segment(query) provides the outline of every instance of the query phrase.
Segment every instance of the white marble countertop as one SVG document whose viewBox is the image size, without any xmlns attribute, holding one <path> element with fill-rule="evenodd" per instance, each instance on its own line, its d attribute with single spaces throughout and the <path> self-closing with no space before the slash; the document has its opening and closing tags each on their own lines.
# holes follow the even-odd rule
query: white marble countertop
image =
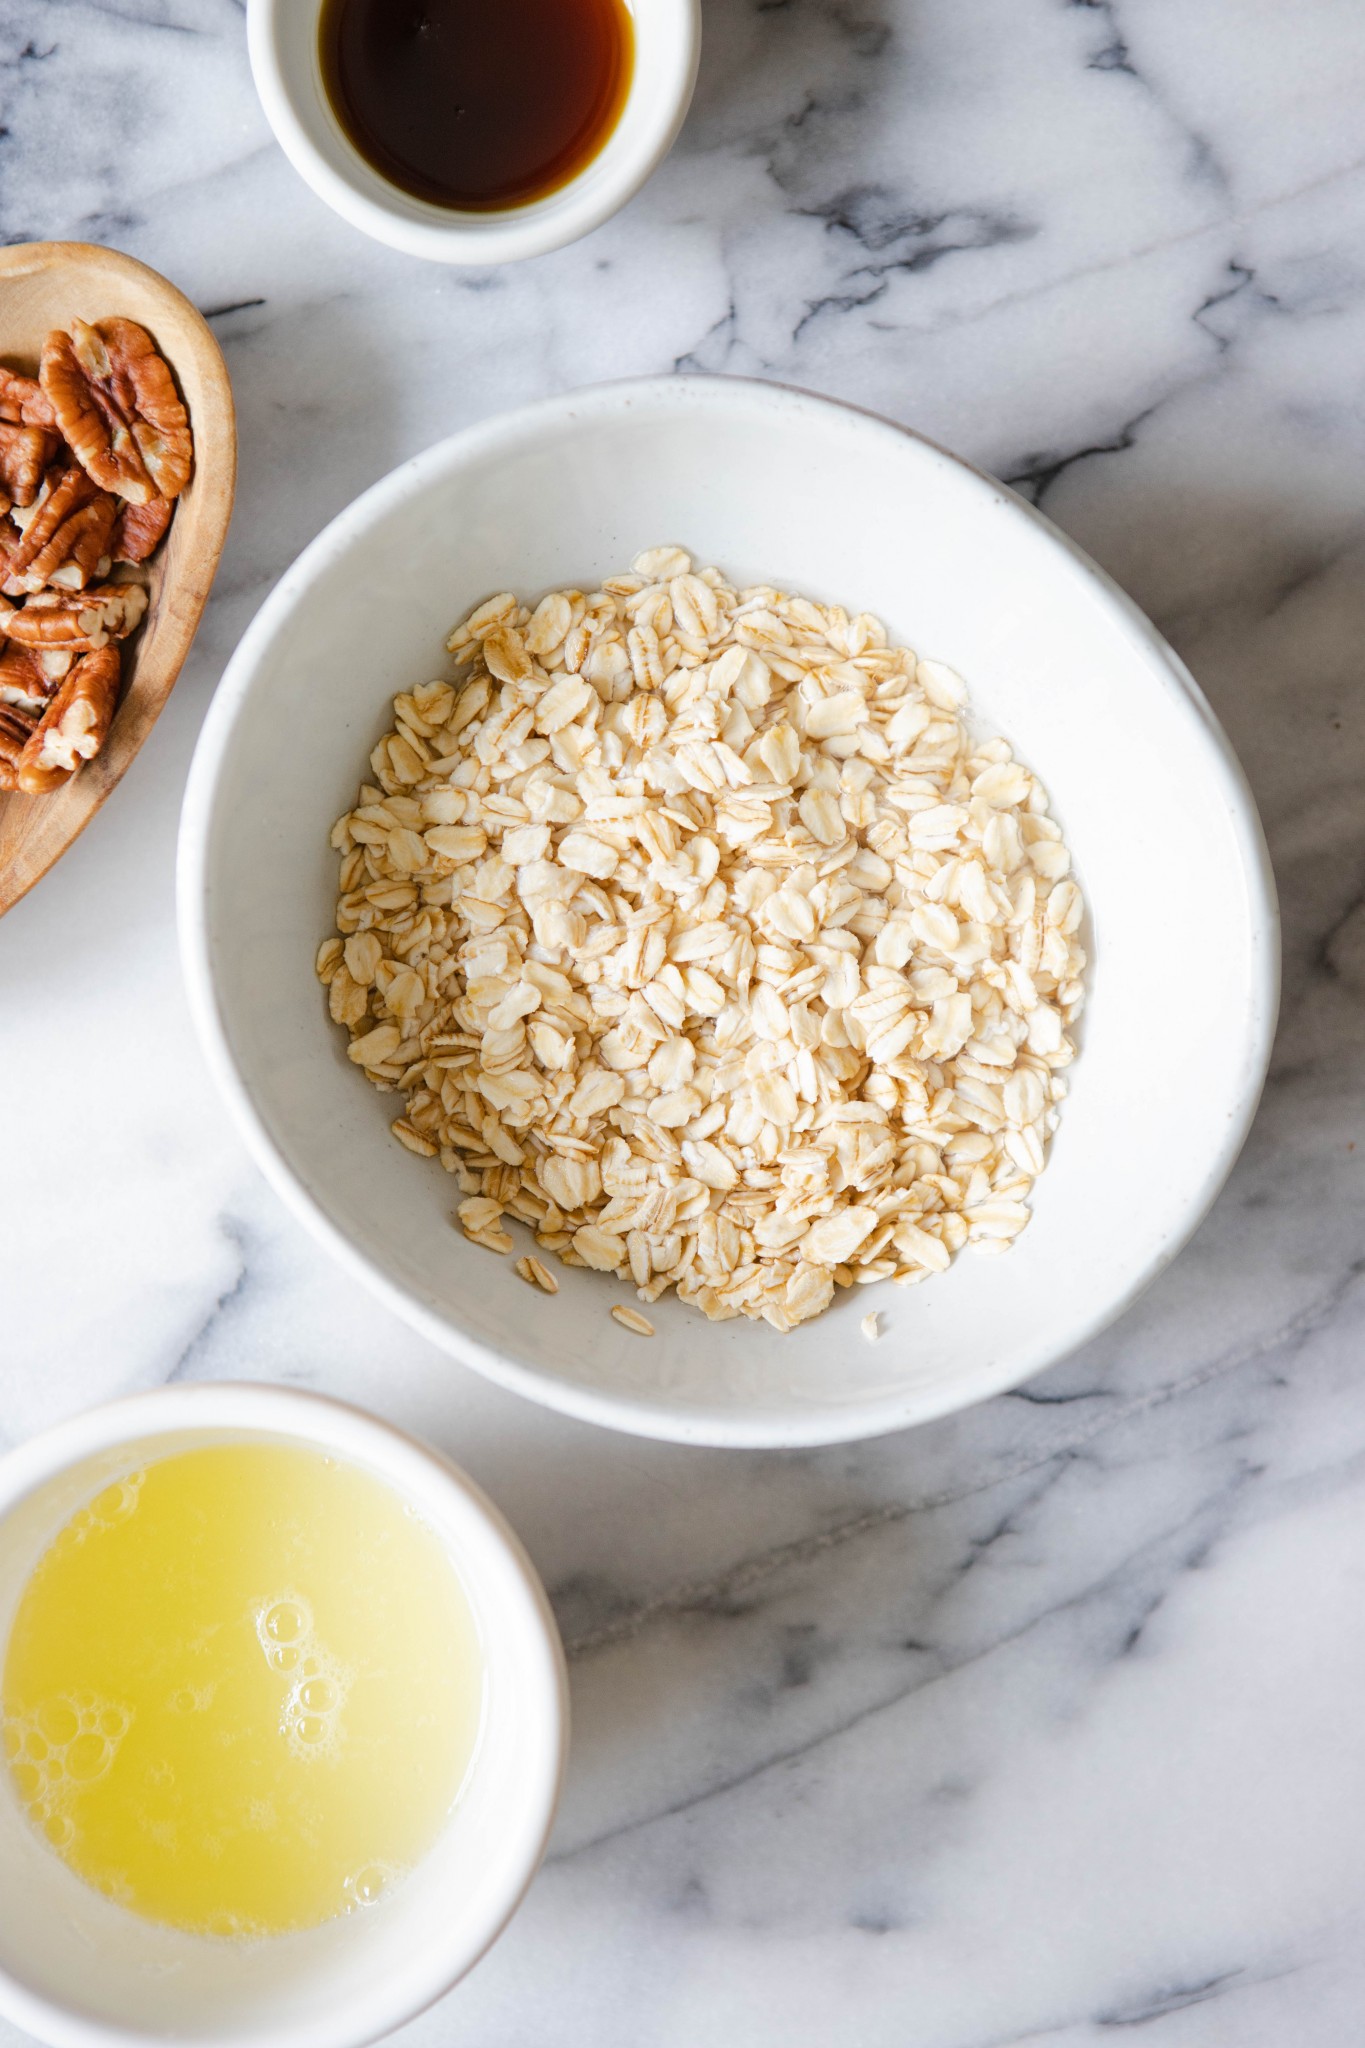
<svg viewBox="0 0 1365 2048">
<path fill-rule="evenodd" d="M 62 865 L 0 925 L 0 1438 L 12 1443 L 87 1402 L 175 1378 L 276 1377 L 345 1394 L 427 1433 L 471 1468 L 527 1536 L 573 1646 L 576 1740 L 551 1860 L 508 1937 L 462 1988 L 401 2038 L 417 2046 L 1078 2048 L 1128 2036 L 1174 2048 L 1349 2048 L 1365 2026 L 1365 702 L 1365 15 L 1343 0 L 709 0 L 699 97 L 674 156 L 626 213 L 578 247 L 509 271 L 449 273 L 380 250 L 328 214 L 284 163 L 255 104 L 234 0 L 5 0 L 0 10 L 0 237 L 105 239 L 157 265 L 210 312 L 237 385 L 242 463 L 238 516 L 206 626 L 169 708 L 117 796 Z M 1243 755 L 1268 829 L 1286 912 L 1286 1001 L 1273 1078 L 1242 1164 L 1192 1247 L 1110 1334 L 1016 1395 L 900 1439 L 803 1456 L 692 1452 L 610 1437 L 525 1407 L 429 1349 L 337 1272 L 268 1193 L 212 1095 L 182 1000 L 172 928 L 173 835 L 191 744 L 224 660 L 273 578 L 360 487 L 449 430 L 547 390 L 676 366 L 783 378 L 884 409 L 1019 484 L 1116 574 L 1186 656 Z"/>
</svg>

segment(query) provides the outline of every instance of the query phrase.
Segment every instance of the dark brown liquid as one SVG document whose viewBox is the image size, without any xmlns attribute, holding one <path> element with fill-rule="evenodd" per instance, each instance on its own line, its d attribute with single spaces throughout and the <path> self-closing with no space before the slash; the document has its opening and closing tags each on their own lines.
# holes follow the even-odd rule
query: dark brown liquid
<svg viewBox="0 0 1365 2048">
<path fill-rule="evenodd" d="M 449 208 L 485 211 L 527 203 L 562 187 L 595 157 L 621 116 L 635 58 L 631 17 L 623 0 L 324 0 L 320 21 L 320 54 L 325 85 L 336 114 L 356 148 L 383 177 L 411 195 Z"/>
</svg>

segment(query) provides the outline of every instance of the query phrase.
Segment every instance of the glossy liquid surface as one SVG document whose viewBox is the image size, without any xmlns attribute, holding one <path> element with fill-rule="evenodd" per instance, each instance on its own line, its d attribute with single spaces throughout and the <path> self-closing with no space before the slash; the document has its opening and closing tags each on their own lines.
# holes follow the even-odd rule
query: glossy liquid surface
<svg viewBox="0 0 1365 2048">
<path fill-rule="evenodd" d="M 599 152 L 621 116 L 634 67 L 633 27 L 624 0 L 324 0 L 320 21 L 320 60 L 328 99 L 353 145 L 380 175 L 415 197 L 457 210 L 495 210 L 527 203 L 560 189 Z"/>
<path fill-rule="evenodd" d="M 431 1847 L 457 1797 L 477 1744 L 485 1684 L 475 1621 L 439 1540 L 388 1487 L 356 1468 L 295 1446 L 246 1441 L 169 1456 L 109 1487 L 70 1521 L 40 1561 L 17 1609 L 5 1657 L 0 1700 L 9 1781 L 33 1824 L 82 1880 L 151 1920 L 206 1934 L 269 1934 L 314 1925 L 372 1901 Z"/>
</svg>

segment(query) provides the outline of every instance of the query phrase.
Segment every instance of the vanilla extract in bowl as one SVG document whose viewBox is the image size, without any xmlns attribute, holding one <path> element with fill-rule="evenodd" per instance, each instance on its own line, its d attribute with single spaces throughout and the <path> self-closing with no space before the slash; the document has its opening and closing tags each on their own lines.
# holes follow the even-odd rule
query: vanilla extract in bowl
<svg viewBox="0 0 1365 2048">
<path fill-rule="evenodd" d="M 549 196 L 573 180 L 599 153 L 621 119 L 635 64 L 633 25 L 625 0 L 322 0 L 318 49 L 326 93 L 341 127 L 356 150 L 387 181 L 415 198 L 456 211 L 490 212 L 522 206 Z"/>
</svg>

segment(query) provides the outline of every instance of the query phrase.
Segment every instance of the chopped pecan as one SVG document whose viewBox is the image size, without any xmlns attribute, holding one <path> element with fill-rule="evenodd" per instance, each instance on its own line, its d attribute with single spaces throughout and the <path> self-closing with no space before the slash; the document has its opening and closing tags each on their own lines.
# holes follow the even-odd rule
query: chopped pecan
<svg viewBox="0 0 1365 2048">
<path fill-rule="evenodd" d="M 30 591 L 46 585 L 76 591 L 84 590 L 92 581 L 108 579 L 113 565 L 110 551 L 118 501 L 106 492 L 82 509 L 56 533 L 50 546 L 48 563 L 36 559 L 28 573 L 25 584 Z"/>
<path fill-rule="evenodd" d="M 77 656 L 68 650 L 38 647 L 27 650 L 37 662 L 48 683 L 48 696 L 64 680 Z"/>
<path fill-rule="evenodd" d="M 174 509 L 170 501 L 158 495 L 141 505 L 126 503 L 121 508 L 114 530 L 110 552 L 116 561 L 139 564 L 147 560 L 159 544 L 168 529 Z"/>
<path fill-rule="evenodd" d="M 49 582 L 80 590 L 112 560 L 112 537 L 120 502 L 110 494 L 99 490 L 77 465 L 61 471 L 50 471 L 38 500 L 13 522 L 21 529 L 18 536 L 0 544 L 0 588 L 8 597 L 39 591 Z"/>
<path fill-rule="evenodd" d="M 73 320 L 70 334 L 55 329 L 44 342 L 40 371 L 42 388 L 52 405 L 59 427 L 78 461 L 98 485 L 135 504 L 145 504 L 157 494 L 172 500 L 186 485 L 192 468 L 192 443 L 187 416 L 166 365 L 145 330 L 130 320 L 112 317 L 93 326 Z"/>
<path fill-rule="evenodd" d="M 24 546 L 24 531 L 11 512 L 10 517 L 0 521 L 0 591 L 4 588 L 12 576 L 19 572 L 17 564 L 30 558 Z"/>
<path fill-rule="evenodd" d="M 32 504 L 42 483 L 44 472 L 56 453 L 58 445 L 56 436 L 45 429 L 0 421 L 0 489 L 13 505 L 23 508 Z"/>
<path fill-rule="evenodd" d="M 92 758 L 102 747 L 114 715 L 119 692 L 121 669 L 118 648 L 108 645 L 79 660 L 27 739 L 15 765 L 19 790 L 32 794 L 46 793 L 68 779 L 80 762 Z"/>
<path fill-rule="evenodd" d="M 122 584 L 98 584 L 79 594 L 49 589 L 30 595 L 20 609 L 7 608 L 0 615 L 0 630 L 20 645 L 82 653 L 105 647 L 109 641 L 123 638 L 138 625 L 147 606 L 147 591 L 139 583 Z"/>
<path fill-rule="evenodd" d="M 38 715 L 57 688 L 57 679 L 49 676 L 37 650 L 15 645 L 7 645 L 0 649 L 0 702 Z"/>
<path fill-rule="evenodd" d="M 71 462 L 67 451 L 63 449 L 60 460 L 48 469 L 32 502 L 28 506 L 12 508 L 11 523 L 18 532 L 24 533 L 43 508 L 70 468 L 70 472 L 83 483 L 86 499 L 97 489 L 77 466 Z"/>
<path fill-rule="evenodd" d="M 0 365 L 0 421 L 52 429 L 56 427 L 56 418 L 49 400 L 36 380 Z"/>
<path fill-rule="evenodd" d="M 36 727 L 36 715 L 8 703 L 0 703 L 0 791 L 17 789 L 18 785 L 18 764 L 23 751 Z"/>
<path fill-rule="evenodd" d="M 76 463 L 68 460 L 47 470 L 39 491 L 31 505 L 17 510 L 12 514 L 12 523 L 22 534 L 28 550 L 18 564 L 25 567 L 64 521 L 74 512 L 94 500 L 99 493 L 99 488 Z"/>
</svg>

